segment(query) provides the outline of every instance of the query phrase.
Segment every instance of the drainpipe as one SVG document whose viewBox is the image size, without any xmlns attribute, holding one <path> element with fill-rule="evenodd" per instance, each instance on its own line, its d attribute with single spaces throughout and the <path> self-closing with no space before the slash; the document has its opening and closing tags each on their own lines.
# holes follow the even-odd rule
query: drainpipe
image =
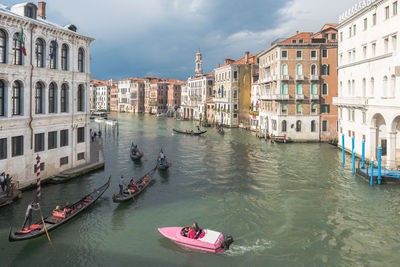
<svg viewBox="0 0 400 267">
<path fill-rule="evenodd" d="M 32 99 L 33 95 L 33 72 L 34 68 L 33 61 L 33 52 L 34 54 L 33 45 L 33 31 L 35 27 L 36 29 L 36 25 L 32 24 L 31 23 L 30 32 L 30 61 L 31 65 L 30 76 L 30 117 L 29 126 L 31 133 L 30 148 L 32 151 L 33 147 L 33 129 L 32 125 L 33 119 L 33 103 Z"/>
</svg>

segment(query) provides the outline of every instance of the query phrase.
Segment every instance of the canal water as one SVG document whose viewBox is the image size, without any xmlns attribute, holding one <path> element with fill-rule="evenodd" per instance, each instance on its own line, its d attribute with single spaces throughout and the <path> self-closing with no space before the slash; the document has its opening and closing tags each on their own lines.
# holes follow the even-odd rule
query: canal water
<svg viewBox="0 0 400 267">
<path fill-rule="evenodd" d="M 351 175 L 351 163 L 343 167 L 340 163 L 340 152 L 335 147 L 325 144 L 273 144 L 257 139 L 253 133 L 238 129 L 227 129 L 224 137 L 211 128 L 205 136 L 198 137 L 173 134 L 172 128 L 195 128 L 193 123 L 146 115 L 115 114 L 120 123 L 119 134 L 110 128 L 102 131 L 105 144 L 105 169 L 60 185 L 51 185 L 43 187 L 41 204 L 44 214 L 48 214 L 56 205 L 74 201 L 106 182 L 107 176 L 112 175 L 112 182 L 108 191 L 88 210 L 67 224 L 49 233 L 55 246 L 50 247 L 45 236 L 28 241 L 8 243 L 9 226 L 21 226 L 27 204 L 34 195 L 34 191 L 24 193 L 23 199 L 13 205 L 0 209 L 0 266 L 234 266 L 396 266 L 400 260 L 400 186 L 371 186 L 361 178 Z M 159 234 L 158 227 L 191 225 L 196 220 L 200 226 L 220 231 L 233 236 L 235 240 L 229 251 L 218 254 L 205 253 L 180 247 Z M 156 182 L 134 201 L 121 204 L 112 203 L 112 194 L 118 192 L 118 177 L 122 174 L 126 177 L 137 177 L 153 167 L 161 146 L 173 165 L 166 173 L 156 172 Z M 129 157 L 129 147 L 133 140 L 145 152 L 141 164 L 134 164 Z M 98 129 L 99 124 L 93 122 L 92 129 Z"/>
</svg>

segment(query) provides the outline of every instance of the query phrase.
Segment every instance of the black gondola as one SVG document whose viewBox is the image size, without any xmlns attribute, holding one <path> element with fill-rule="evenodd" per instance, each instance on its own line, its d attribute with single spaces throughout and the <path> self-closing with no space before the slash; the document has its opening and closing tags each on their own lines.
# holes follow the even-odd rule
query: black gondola
<svg viewBox="0 0 400 267">
<path fill-rule="evenodd" d="M 137 147 L 136 145 L 136 151 L 135 149 L 135 145 L 132 143 L 130 151 L 130 156 L 132 160 L 140 160 L 142 157 L 144 153 L 140 151 Z"/>
<path fill-rule="evenodd" d="M 75 203 L 64 208 L 68 210 L 65 215 L 65 218 L 58 216 L 54 216 L 52 215 L 44 218 L 45 225 L 48 232 L 52 231 L 61 225 L 67 222 L 85 210 L 90 206 L 95 203 L 98 198 L 100 198 L 110 185 L 111 175 L 105 184 Z M 40 221 L 30 226 L 29 229 L 25 228 L 24 230 L 13 232 L 10 228 L 9 239 L 10 242 L 23 240 L 35 238 L 45 234 L 42 221 Z"/>
<path fill-rule="evenodd" d="M 151 177 L 154 175 L 155 171 L 157 168 L 157 166 L 156 165 L 153 169 L 146 173 L 143 177 L 136 181 L 135 180 L 137 187 L 138 185 L 139 190 L 134 192 L 135 193 L 129 193 L 128 189 L 124 190 L 124 191 L 122 195 L 116 194 L 113 195 L 113 201 L 117 203 L 123 202 L 131 199 L 138 195 L 153 182 L 156 181 Z M 142 183 L 145 178 L 147 178 L 148 179 L 146 183 L 144 184 Z"/>
<path fill-rule="evenodd" d="M 173 131 L 177 133 L 190 135 L 197 136 L 201 135 L 206 133 L 208 131 L 203 131 L 195 132 L 191 130 L 181 131 L 182 130 L 173 129 Z"/>
<path fill-rule="evenodd" d="M 164 170 L 168 169 L 171 165 L 170 161 L 169 163 L 167 157 L 165 155 L 163 156 L 163 160 L 161 160 L 161 153 L 164 154 L 164 153 L 162 149 L 161 148 L 160 155 L 157 159 L 157 161 L 156 165 L 159 170 Z"/>
</svg>

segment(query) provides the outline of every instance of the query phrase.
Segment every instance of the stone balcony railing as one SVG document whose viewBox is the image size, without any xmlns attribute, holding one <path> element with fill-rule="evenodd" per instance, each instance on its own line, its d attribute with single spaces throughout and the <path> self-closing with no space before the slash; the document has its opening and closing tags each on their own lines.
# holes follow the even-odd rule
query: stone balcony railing
<svg viewBox="0 0 400 267">
<path fill-rule="evenodd" d="M 303 81 L 304 79 L 304 75 L 296 75 L 296 80 L 299 81 Z"/>
<path fill-rule="evenodd" d="M 368 103 L 368 99 L 365 97 L 336 97 L 334 98 L 333 99 L 333 104 L 337 106 L 360 107 L 362 107 L 367 105 Z"/>
<path fill-rule="evenodd" d="M 290 76 L 288 75 L 282 75 L 281 78 L 282 81 L 288 81 L 290 78 Z"/>
<path fill-rule="evenodd" d="M 311 94 L 310 97 L 311 100 L 319 100 L 319 95 L 315 94 Z"/>
<path fill-rule="evenodd" d="M 296 94 L 296 100 L 304 100 L 304 94 Z"/>
<path fill-rule="evenodd" d="M 319 79 L 319 75 L 310 75 L 310 80 L 313 81 L 319 81 L 320 77 Z"/>
</svg>

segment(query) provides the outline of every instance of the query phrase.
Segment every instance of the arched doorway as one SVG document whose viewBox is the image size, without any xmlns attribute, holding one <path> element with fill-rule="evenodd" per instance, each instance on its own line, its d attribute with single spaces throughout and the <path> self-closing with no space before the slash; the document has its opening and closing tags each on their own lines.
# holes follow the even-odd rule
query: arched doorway
<svg viewBox="0 0 400 267">
<path fill-rule="evenodd" d="M 382 147 L 382 161 L 385 165 L 387 157 L 387 150 L 388 146 L 387 141 L 387 131 L 386 122 L 384 118 L 381 114 L 378 113 L 373 116 L 371 121 L 370 138 L 370 154 L 371 158 L 377 159 L 378 153 L 378 147 Z"/>
<path fill-rule="evenodd" d="M 393 119 L 393 120 L 391 124 L 390 131 L 389 133 L 388 131 L 388 153 L 387 162 L 389 166 L 394 168 L 400 165 L 400 114 Z"/>
</svg>

